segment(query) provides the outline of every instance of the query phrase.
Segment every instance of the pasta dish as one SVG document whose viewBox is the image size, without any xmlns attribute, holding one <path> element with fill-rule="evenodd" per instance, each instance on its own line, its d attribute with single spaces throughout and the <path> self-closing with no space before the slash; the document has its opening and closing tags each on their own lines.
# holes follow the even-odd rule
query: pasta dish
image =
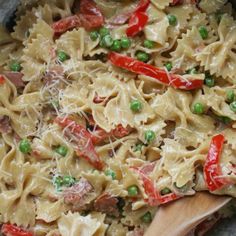
<svg viewBox="0 0 236 236">
<path fill-rule="evenodd" d="M 159 206 L 203 190 L 214 194 L 236 196 L 236 22 L 231 4 L 225 0 L 61 0 L 22 0 L 16 12 L 15 25 L 12 32 L 0 26 L 0 214 L 1 234 L 8 236 L 104 236 L 142 236 L 152 220 Z"/>
</svg>

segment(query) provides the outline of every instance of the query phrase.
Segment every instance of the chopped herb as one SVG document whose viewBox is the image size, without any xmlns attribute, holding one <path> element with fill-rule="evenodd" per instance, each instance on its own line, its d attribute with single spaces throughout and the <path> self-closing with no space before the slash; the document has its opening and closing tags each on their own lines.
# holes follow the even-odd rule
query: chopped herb
<svg viewBox="0 0 236 236">
<path fill-rule="evenodd" d="M 200 26 L 199 29 L 198 29 L 201 36 L 203 40 L 207 39 L 208 37 L 208 32 L 205 26 Z"/>
<path fill-rule="evenodd" d="M 175 15 L 168 15 L 167 17 L 170 25 L 172 26 L 176 26 L 177 24 L 177 19 Z"/>
<path fill-rule="evenodd" d="M 65 52 L 60 50 L 60 51 L 57 52 L 57 56 L 60 62 L 63 62 L 69 59 L 70 58 Z"/>
</svg>

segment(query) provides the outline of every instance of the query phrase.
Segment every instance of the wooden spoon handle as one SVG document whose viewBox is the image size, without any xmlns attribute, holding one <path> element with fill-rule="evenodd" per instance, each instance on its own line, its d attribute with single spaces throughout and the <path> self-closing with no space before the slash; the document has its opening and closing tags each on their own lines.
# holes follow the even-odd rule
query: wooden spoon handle
<svg viewBox="0 0 236 236">
<path fill-rule="evenodd" d="M 192 197 L 186 197 L 164 206 L 160 207 L 151 225 L 145 234 L 145 236 L 184 236 L 193 229 L 205 219 L 219 209 L 229 202 L 232 199 L 228 197 L 223 197 L 215 196 L 205 193 L 199 193 Z"/>
</svg>

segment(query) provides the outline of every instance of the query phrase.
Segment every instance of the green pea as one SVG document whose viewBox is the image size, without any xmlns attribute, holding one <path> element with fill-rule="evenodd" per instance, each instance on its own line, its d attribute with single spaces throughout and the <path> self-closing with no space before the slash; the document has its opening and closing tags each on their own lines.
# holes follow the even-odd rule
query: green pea
<svg viewBox="0 0 236 236">
<path fill-rule="evenodd" d="M 121 41 L 119 40 L 114 40 L 113 45 L 112 43 L 111 50 L 113 51 L 117 51 L 118 53 L 121 49 Z"/>
<path fill-rule="evenodd" d="M 131 185 L 133 186 L 129 186 L 128 189 L 128 195 L 132 197 L 136 197 L 138 195 L 139 191 L 137 186 L 135 185 Z"/>
<path fill-rule="evenodd" d="M 131 40 L 130 39 L 126 37 L 122 37 L 121 40 L 121 47 L 124 49 L 128 49 L 131 45 Z"/>
<path fill-rule="evenodd" d="M 170 25 L 175 26 L 177 25 L 177 19 L 175 15 L 168 15 L 167 17 Z"/>
<path fill-rule="evenodd" d="M 152 49 L 154 46 L 154 42 L 150 40 L 146 40 L 148 39 L 144 40 L 144 44 L 143 42 L 144 47 L 149 48 L 147 49 Z"/>
<path fill-rule="evenodd" d="M 145 139 L 147 143 L 151 143 L 156 137 L 155 133 L 153 133 L 155 132 L 151 130 L 147 130 L 145 133 Z"/>
<path fill-rule="evenodd" d="M 103 27 L 99 29 L 99 33 L 101 37 L 103 37 L 110 34 L 110 32 L 108 28 Z"/>
<path fill-rule="evenodd" d="M 215 81 L 213 77 L 211 75 L 207 74 L 204 80 L 204 83 L 209 87 L 213 87 L 215 85 Z"/>
<path fill-rule="evenodd" d="M 235 99 L 235 95 L 234 90 L 228 90 L 226 94 L 226 100 L 229 102 L 233 102 Z"/>
<path fill-rule="evenodd" d="M 64 176 L 63 179 L 62 183 L 63 181 L 63 185 L 68 186 L 66 187 L 70 187 L 75 184 L 76 181 L 74 177 L 70 176 Z"/>
<path fill-rule="evenodd" d="M 208 32 L 205 26 L 200 26 L 198 29 L 199 32 L 203 40 L 207 39 L 208 37 Z"/>
<path fill-rule="evenodd" d="M 60 50 L 60 51 L 57 52 L 57 56 L 60 62 L 63 62 L 69 59 L 70 58 L 65 52 Z"/>
<path fill-rule="evenodd" d="M 112 46 L 113 42 L 113 40 L 111 36 L 109 35 L 105 35 L 102 39 L 100 43 L 101 46 L 104 47 L 108 48 Z"/>
<path fill-rule="evenodd" d="M 90 32 L 90 38 L 92 41 L 96 41 L 99 37 L 99 33 L 97 31 L 94 31 Z"/>
<path fill-rule="evenodd" d="M 111 176 L 114 181 L 116 178 L 116 174 L 113 170 L 109 169 L 108 168 L 105 172 L 106 177 L 107 176 Z"/>
<path fill-rule="evenodd" d="M 141 152 L 142 150 L 143 144 L 141 143 L 137 144 L 134 146 L 134 152 L 139 152 L 137 151 Z"/>
<path fill-rule="evenodd" d="M 171 193 L 172 192 L 169 188 L 165 187 L 165 188 L 161 190 L 161 195 L 165 195 Z"/>
<path fill-rule="evenodd" d="M 22 68 L 21 64 L 17 61 L 12 61 L 10 64 L 10 70 L 14 72 L 18 72 L 22 70 Z"/>
<path fill-rule="evenodd" d="M 234 112 L 236 113 L 236 101 L 232 102 L 230 105 L 230 109 Z"/>
<path fill-rule="evenodd" d="M 29 141 L 30 140 L 24 139 L 20 141 L 19 145 L 19 149 L 22 153 L 27 154 L 27 153 L 31 152 L 31 145 Z"/>
<path fill-rule="evenodd" d="M 139 51 L 136 55 L 136 56 L 139 61 L 146 62 L 149 60 L 149 55 L 145 52 L 143 52 Z"/>
<path fill-rule="evenodd" d="M 167 62 L 165 65 L 166 69 L 169 71 L 173 70 L 172 69 L 172 63 L 171 62 Z"/>
<path fill-rule="evenodd" d="M 130 109 L 134 112 L 140 112 L 142 109 L 142 103 L 138 100 L 132 100 L 130 104 Z"/>
<path fill-rule="evenodd" d="M 195 103 L 193 107 L 193 111 L 195 114 L 199 114 L 199 115 L 204 113 L 204 107 L 202 103 Z"/>
<path fill-rule="evenodd" d="M 59 146 L 59 147 L 55 149 L 55 152 L 64 157 L 67 155 L 68 149 L 67 147 L 63 146 Z"/>
<path fill-rule="evenodd" d="M 146 223 L 150 223 L 152 220 L 152 216 L 150 212 L 149 211 L 147 212 L 142 216 L 141 217 L 142 222 Z"/>
</svg>

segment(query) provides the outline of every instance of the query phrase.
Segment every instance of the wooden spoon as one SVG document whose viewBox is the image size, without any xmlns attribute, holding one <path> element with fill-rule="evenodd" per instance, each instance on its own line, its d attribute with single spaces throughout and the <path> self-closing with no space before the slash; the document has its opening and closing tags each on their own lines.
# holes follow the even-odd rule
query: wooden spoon
<svg viewBox="0 0 236 236">
<path fill-rule="evenodd" d="M 212 214 L 228 203 L 231 199 L 230 197 L 218 196 L 213 195 L 208 193 L 202 192 L 203 193 L 198 193 L 194 196 L 184 198 L 163 206 L 159 208 L 155 217 L 151 225 L 145 234 L 145 236 L 184 236 L 193 229 L 205 219 Z"/>
</svg>

